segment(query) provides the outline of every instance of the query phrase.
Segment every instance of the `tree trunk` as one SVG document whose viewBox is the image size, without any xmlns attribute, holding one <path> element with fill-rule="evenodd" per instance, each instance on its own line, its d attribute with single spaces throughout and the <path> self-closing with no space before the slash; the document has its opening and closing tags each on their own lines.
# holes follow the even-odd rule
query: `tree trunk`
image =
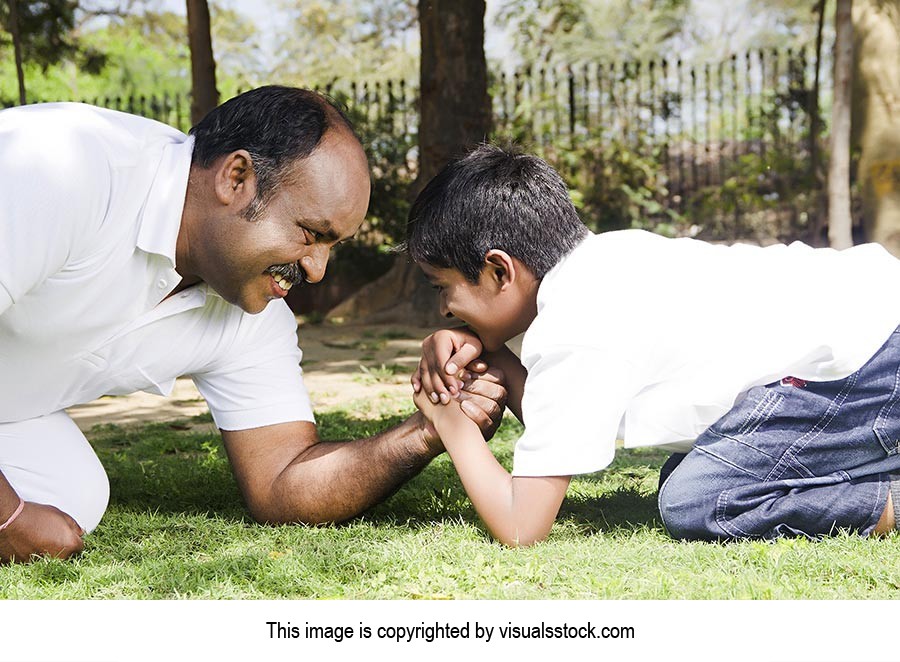
<svg viewBox="0 0 900 662">
<path fill-rule="evenodd" d="M 491 100 L 487 90 L 487 67 L 484 49 L 484 30 L 485 0 L 420 0 L 418 5 L 421 40 L 419 152 L 418 175 L 411 188 L 413 197 L 453 158 L 461 156 L 470 148 L 488 139 L 491 127 Z M 331 311 L 328 316 L 433 326 L 447 322 L 439 316 L 436 294 L 418 269 L 402 254 L 386 275 L 361 289 L 358 293 Z"/>
<path fill-rule="evenodd" d="M 853 5 L 855 65 L 854 80 L 854 135 L 861 150 L 858 171 L 858 178 L 863 206 L 866 240 L 879 242 L 895 255 L 900 257 L 900 0 L 856 0 Z"/>
<path fill-rule="evenodd" d="M 837 0 L 835 19 L 836 28 L 834 72 L 834 95 L 831 132 L 831 151 L 828 175 L 829 242 L 832 248 L 843 249 L 853 246 L 850 186 L 851 142 L 851 103 L 853 64 L 853 45 L 852 0 Z"/>
<path fill-rule="evenodd" d="M 451 160 L 489 137 L 491 126 L 491 101 L 487 89 L 487 68 L 484 50 L 484 18 L 486 4 L 484 0 L 419 0 L 419 15 L 421 42 L 419 158 L 418 176 L 413 188 L 415 195 Z"/>
<path fill-rule="evenodd" d="M 26 91 L 23 65 L 21 36 L 20 33 L 17 0 L 9 0 L 10 22 L 11 33 L 14 49 L 14 53 L 18 84 L 19 101 L 20 105 L 26 105 Z"/>
<path fill-rule="evenodd" d="M 820 79 L 826 0 L 817 0 L 815 11 L 817 15 L 817 27 L 815 45 L 815 63 L 813 87 L 809 105 L 810 125 L 808 149 L 809 149 L 809 180 L 811 188 L 815 193 L 815 202 L 812 206 L 813 219 L 811 224 L 810 239 L 811 243 L 816 246 L 821 245 L 824 226 L 825 202 L 823 192 L 826 188 L 823 184 L 823 179 L 821 169 L 821 152 L 819 143 L 822 125 L 820 104 L 821 88 Z"/>
<path fill-rule="evenodd" d="M 215 62 L 212 48 L 210 15 L 207 0 L 186 0 L 189 44 L 191 56 L 192 86 L 191 123 L 196 125 L 207 113 L 219 104 L 219 96 L 216 86 Z"/>
</svg>

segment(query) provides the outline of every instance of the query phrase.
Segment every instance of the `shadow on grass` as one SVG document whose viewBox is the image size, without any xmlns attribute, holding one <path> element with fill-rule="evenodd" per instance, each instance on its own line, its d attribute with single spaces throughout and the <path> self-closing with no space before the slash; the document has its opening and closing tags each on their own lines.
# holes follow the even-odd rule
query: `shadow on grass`
<svg viewBox="0 0 900 662">
<path fill-rule="evenodd" d="M 214 515 L 251 522 L 232 474 L 218 433 L 195 431 L 185 420 L 132 428 L 99 425 L 91 431 L 90 438 L 110 477 L 112 506 L 137 512 L 153 511 L 162 514 Z M 641 450 L 621 452 L 613 466 L 604 472 L 575 478 L 560 512 L 560 518 L 592 532 L 659 524 L 656 506 L 655 481 L 664 453 Z M 450 459 L 446 455 L 438 458 L 384 503 L 374 507 L 360 516 L 368 522 L 422 529 L 447 520 L 477 524 L 479 520 L 461 485 Z M 320 435 L 327 441 L 344 441 L 374 435 L 402 422 L 403 416 L 387 416 L 374 420 L 358 418 L 344 412 L 328 412 L 317 416 Z M 491 444 L 499 461 L 508 468 L 512 465 L 512 447 L 523 429 L 516 422 L 504 422 Z M 209 414 L 194 418 L 192 422 L 210 422 Z"/>
</svg>

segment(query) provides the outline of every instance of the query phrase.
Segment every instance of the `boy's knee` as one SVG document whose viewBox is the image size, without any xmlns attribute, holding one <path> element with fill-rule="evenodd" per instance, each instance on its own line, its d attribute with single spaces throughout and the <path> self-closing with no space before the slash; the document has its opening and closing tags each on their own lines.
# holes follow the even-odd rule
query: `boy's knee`
<svg viewBox="0 0 900 662">
<path fill-rule="evenodd" d="M 690 463 L 682 462 L 663 482 L 659 491 L 658 502 L 661 518 L 666 529 L 673 538 L 684 540 L 714 540 L 728 537 L 715 520 L 719 490 L 710 488 L 708 482 L 697 480 L 690 470 Z"/>
</svg>

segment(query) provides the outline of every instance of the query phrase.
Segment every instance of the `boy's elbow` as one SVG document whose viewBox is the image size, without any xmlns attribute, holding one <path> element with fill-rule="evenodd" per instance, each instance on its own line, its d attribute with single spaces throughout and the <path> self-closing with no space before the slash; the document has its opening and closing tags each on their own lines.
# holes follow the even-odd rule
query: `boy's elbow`
<svg viewBox="0 0 900 662">
<path fill-rule="evenodd" d="M 508 547 L 513 548 L 521 548 L 528 547 L 545 540 L 549 534 L 549 527 L 545 530 L 535 531 L 531 531 L 516 529 L 506 532 L 494 535 L 495 540 Z"/>
</svg>

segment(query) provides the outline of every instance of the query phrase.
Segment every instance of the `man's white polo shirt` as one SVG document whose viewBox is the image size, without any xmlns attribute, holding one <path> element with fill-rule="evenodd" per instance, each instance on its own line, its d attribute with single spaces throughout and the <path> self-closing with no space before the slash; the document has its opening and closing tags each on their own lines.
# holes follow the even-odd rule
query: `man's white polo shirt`
<svg viewBox="0 0 900 662">
<path fill-rule="evenodd" d="M 45 104 L 0 111 L 0 423 L 25 420 L 110 394 L 123 394 L 143 390 L 166 395 L 179 375 L 190 375 L 208 403 L 216 424 L 222 429 L 243 429 L 297 420 L 314 420 L 302 377 L 295 319 L 283 301 L 272 301 L 260 315 L 250 315 L 228 303 L 202 283 L 166 299 L 181 279 L 175 270 L 175 249 L 190 167 L 193 139 L 159 122 L 80 104 Z"/>
</svg>

